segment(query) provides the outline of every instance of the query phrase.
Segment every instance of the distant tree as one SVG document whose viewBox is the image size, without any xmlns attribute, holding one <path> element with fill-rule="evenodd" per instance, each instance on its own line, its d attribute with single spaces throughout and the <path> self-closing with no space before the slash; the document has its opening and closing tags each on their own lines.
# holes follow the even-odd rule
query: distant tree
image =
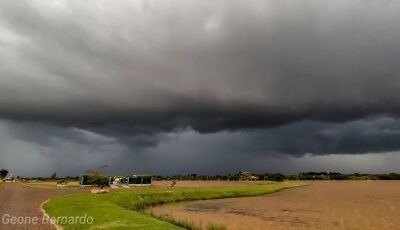
<svg viewBox="0 0 400 230">
<path fill-rule="evenodd" d="M 173 186 L 174 188 L 176 184 L 176 180 L 174 179 L 173 179 L 170 186 L 172 188 Z"/>
<path fill-rule="evenodd" d="M 0 172 L 0 176 L 1 178 L 5 178 L 8 174 L 9 171 L 5 169 L 1 169 Z"/>
<path fill-rule="evenodd" d="M 388 174 L 378 175 L 378 179 L 383 180 L 400 180 L 400 174 L 392 173 Z"/>
<path fill-rule="evenodd" d="M 334 174 L 330 174 L 329 176 L 330 180 L 348 180 L 349 178 L 349 176 L 344 174 L 336 173 Z"/>
<path fill-rule="evenodd" d="M 249 180 L 250 176 L 251 176 L 250 172 L 244 171 L 239 174 L 241 175 L 239 175 L 241 180 Z"/>
<path fill-rule="evenodd" d="M 53 174 L 51 174 L 50 178 L 52 179 L 56 179 L 57 175 L 55 171 Z"/>
<path fill-rule="evenodd" d="M 81 175 L 81 177 L 85 177 L 85 184 L 88 185 L 92 185 L 97 187 L 101 187 L 102 188 L 108 186 L 109 182 L 109 177 L 103 174 L 95 173 L 97 174 L 85 174 Z"/>
<path fill-rule="evenodd" d="M 286 178 L 286 176 L 280 173 L 267 173 L 263 175 L 259 175 L 259 178 L 263 178 L 264 180 L 273 181 L 282 181 L 286 179 Z M 293 177 L 288 177 L 287 179 L 291 179 Z"/>
</svg>

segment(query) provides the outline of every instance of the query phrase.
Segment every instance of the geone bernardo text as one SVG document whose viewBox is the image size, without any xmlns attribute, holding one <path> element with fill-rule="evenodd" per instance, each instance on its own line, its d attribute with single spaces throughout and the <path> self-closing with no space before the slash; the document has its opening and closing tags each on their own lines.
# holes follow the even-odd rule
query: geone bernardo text
<svg viewBox="0 0 400 230">
<path fill-rule="evenodd" d="M 53 224 L 70 225 L 80 224 L 83 225 L 89 225 L 93 223 L 94 219 L 93 217 L 89 216 L 86 214 L 82 216 L 66 216 L 50 217 L 46 215 L 41 216 L 15 216 L 5 213 L 7 214 L 2 215 L 1 222 L 4 225 L 44 225 L 48 224 L 55 225 Z"/>
</svg>

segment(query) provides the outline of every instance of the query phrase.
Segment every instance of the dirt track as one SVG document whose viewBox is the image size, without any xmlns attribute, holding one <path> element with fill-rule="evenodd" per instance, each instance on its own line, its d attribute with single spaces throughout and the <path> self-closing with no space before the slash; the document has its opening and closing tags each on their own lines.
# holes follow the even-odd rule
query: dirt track
<svg viewBox="0 0 400 230">
<path fill-rule="evenodd" d="M 6 183 L 0 187 L 0 230 L 17 229 L 19 230 L 28 229 L 52 230 L 57 229 L 50 224 L 42 224 L 43 213 L 41 212 L 40 207 L 41 203 L 54 196 L 72 193 L 81 191 L 77 189 L 68 189 L 46 188 L 31 188 L 18 183 Z M 9 216 L 24 217 L 38 217 L 37 224 L 34 224 L 30 221 L 23 221 L 23 224 L 10 224 L 10 220 Z"/>
<path fill-rule="evenodd" d="M 224 224 L 231 230 L 240 230 L 297 229 L 340 229 L 353 230 L 358 229 L 362 230 L 375 229 L 400 229 L 400 181 L 322 181 L 320 182 L 311 182 L 308 186 L 286 190 L 265 196 L 204 201 L 186 202 L 152 208 L 153 213 L 157 215 L 171 215 L 177 219 L 187 220 L 196 222 L 204 227 L 209 222 Z"/>
</svg>

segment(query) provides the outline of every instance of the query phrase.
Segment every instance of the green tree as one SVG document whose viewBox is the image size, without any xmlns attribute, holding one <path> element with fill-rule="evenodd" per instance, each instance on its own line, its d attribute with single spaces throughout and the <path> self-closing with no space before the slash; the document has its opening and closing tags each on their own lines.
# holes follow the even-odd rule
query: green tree
<svg viewBox="0 0 400 230">
<path fill-rule="evenodd" d="M 105 175 L 98 173 L 94 174 L 86 174 L 87 178 L 86 184 L 91 185 L 92 185 L 103 188 L 104 187 L 108 186 L 109 182 L 109 177 Z"/>
<path fill-rule="evenodd" d="M 0 177 L 3 178 L 7 176 L 9 171 L 5 169 L 1 169 L 0 172 Z"/>
<path fill-rule="evenodd" d="M 55 178 L 56 180 L 57 175 L 55 171 L 53 174 L 51 174 L 50 178 L 54 180 Z"/>
<path fill-rule="evenodd" d="M 250 176 L 251 176 L 250 172 L 244 171 L 239 174 L 241 175 L 239 175 L 241 180 L 249 180 Z"/>
</svg>

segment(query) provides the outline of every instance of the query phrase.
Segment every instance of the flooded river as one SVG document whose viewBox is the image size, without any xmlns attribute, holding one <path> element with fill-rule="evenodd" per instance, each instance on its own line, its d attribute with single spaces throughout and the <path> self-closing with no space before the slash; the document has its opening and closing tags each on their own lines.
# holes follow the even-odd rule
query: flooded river
<svg viewBox="0 0 400 230">
<path fill-rule="evenodd" d="M 166 205 L 153 208 L 149 211 L 158 216 L 169 215 L 176 219 L 191 221 L 204 228 L 209 222 L 221 224 L 232 230 L 244 230 L 253 229 L 257 230 L 274 229 L 369 229 L 400 229 L 400 181 L 321 181 L 319 182 L 311 182 L 308 186 L 290 189 L 264 196 L 254 197 L 221 199 L 217 200 L 186 202 Z"/>
</svg>

